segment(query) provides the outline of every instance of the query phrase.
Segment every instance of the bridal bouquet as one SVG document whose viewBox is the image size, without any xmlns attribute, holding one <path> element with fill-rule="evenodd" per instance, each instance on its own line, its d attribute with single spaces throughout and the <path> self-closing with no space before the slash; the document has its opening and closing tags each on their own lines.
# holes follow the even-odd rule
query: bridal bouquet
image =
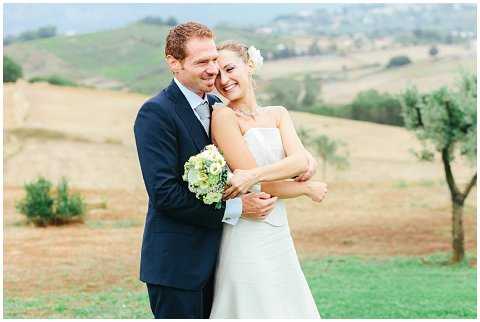
<svg viewBox="0 0 480 322">
<path fill-rule="evenodd" d="M 215 209 L 220 209 L 223 192 L 228 180 L 228 168 L 222 155 L 215 145 L 212 144 L 205 147 L 201 153 L 190 157 L 184 166 L 184 171 L 183 180 L 188 182 L 189 190 L 195 194 L 197 198 L 207 204 L 215 204 Z"/>
</svg>

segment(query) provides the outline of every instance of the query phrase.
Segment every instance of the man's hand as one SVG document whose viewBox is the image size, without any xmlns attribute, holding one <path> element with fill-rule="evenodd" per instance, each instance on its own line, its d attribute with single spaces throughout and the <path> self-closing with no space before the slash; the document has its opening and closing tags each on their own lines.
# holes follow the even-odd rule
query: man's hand
<svg viewBox="0 0 480 322">
<path fill-rule="evenodd" d="M 301 175 L 297 176 L 294 180 L 298 182 L 301 182 L 309 180 L 313 177 L 317 169 L 318 164 L 309 151 L 305 150 L 307 156 L 308 162 L 308 168 L 306 172 Z"/>
<path fill-rule="evenodd" d="M 256 192 L 250 192 L 252 193 L 245 194 L 241 196 L 242 202 L 242 207 L 243 211 L 241 216 L 245 218 L 259 220 L 263 220 L 273 210 L 275 206 L 275 202 L 279 197 L 272 197 L 268 194 L 263 192 L 258 193 Z"/>
</svg>

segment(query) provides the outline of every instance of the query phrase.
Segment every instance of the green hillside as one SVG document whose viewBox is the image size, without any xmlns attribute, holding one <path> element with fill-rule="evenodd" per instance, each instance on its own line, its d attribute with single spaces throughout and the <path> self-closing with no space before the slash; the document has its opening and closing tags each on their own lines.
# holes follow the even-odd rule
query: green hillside
<svg viewBox="0 0 480 322">
<path fill-rule="evenodd" d="M 101 87 L 115 88 L 119 89 L 124 88 L 134 91 L 151 94 L 168 83 L 171 76 L 165 63 L 163 54 L 165 39 L 169 26 L 135 23 L 123 28 L 73 36 L 62 36 L 13 44 L 5 47 L 5 54 L 12 57 L 23 66 L 26 78 L 54 73 L 84 84 L 93 82 Z M 236 29 L 221 27 L 215 29 L 217 42 L 229 39 L 240 40 L 264 50 L 272 49 L 275 44 L 286 40 L 273 36 L 257 35 L 246 29 Z"/>
</svg>

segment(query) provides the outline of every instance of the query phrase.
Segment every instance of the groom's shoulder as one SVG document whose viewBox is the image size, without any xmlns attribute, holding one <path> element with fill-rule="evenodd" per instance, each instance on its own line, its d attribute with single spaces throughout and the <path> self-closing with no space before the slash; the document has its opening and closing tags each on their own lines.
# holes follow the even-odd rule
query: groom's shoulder
<svg viewBox="0 0 480 322">
<path fill-rule="evenodd" d="M 207 98 L 210 104 L 212 105 L 216 103 L 223 103 L 219 97 L 214 94 L 207 94 Z"/>
<path fill-rule="evenodd" d="M 166 90 L 164 89 L 156 95 L 148 99 L 141 105 L 140 110 L 139 112 L 148 110 L 148 111 L 152 110 L 154 112 L 165 112 L 169 110 L 174 103 L 171 99 L 166 93 Z"/>
</svg>

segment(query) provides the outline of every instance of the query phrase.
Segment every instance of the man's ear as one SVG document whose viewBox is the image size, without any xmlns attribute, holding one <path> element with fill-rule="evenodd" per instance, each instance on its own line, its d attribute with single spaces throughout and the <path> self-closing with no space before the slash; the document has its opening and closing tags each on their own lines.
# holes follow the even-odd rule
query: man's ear
<svg viewBox="0 0 480 322">
<path fill-rule="evenodd" d="M 179 71 L 183 68 L 181 62 L 171 55 L 167 55 L 165 59 L 170 69 L 173 73 L 177 73 Z"/>
</svg>

